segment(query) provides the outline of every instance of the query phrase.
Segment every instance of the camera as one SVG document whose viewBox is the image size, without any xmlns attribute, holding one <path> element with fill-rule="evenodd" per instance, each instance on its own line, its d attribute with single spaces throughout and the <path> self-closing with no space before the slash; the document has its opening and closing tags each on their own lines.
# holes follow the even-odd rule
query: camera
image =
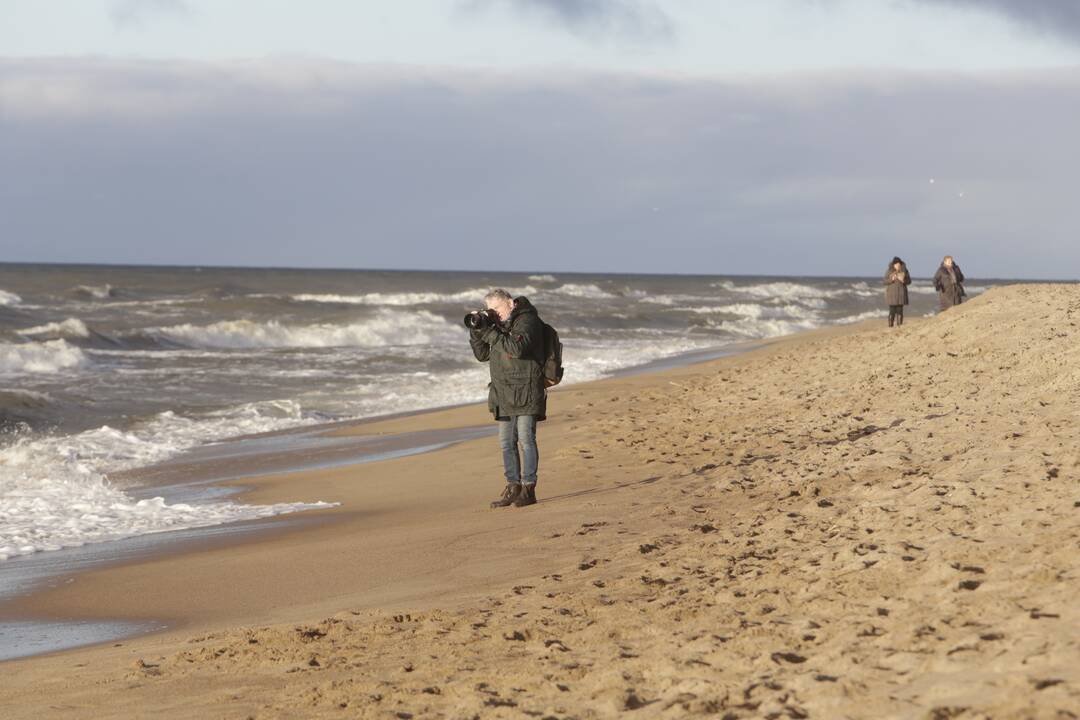
<svg viewBox="0 0 1080 720">
<path fill-rule="evenodd" d="M 471 312 L 464 316 L 463 324 L 471 330 L 483 330 L 495 325 L 498 321 L 498 315 L 493 309 L 485 309 L 483 310 Z"/>
</svg>

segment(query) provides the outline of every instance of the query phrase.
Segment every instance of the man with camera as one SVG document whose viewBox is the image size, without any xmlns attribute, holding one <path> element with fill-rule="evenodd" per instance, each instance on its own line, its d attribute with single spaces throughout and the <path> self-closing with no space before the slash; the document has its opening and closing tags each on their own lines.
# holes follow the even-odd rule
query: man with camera
<svg viewBox="0 0 1080 720">
<path fill-rule="evenodd" d="M 543 370 L 545 355 L 543 325 L 536 310 L 526 297 L 513 298 L 505 289 L 494 289 L 485 296 L 485 310 L 471 313 L 465 317 L 465 324 L 470 330 L 470 344 L 478 361 L 489 363 L 490 376 L 488 405 L 499 425 L 499 437 L 507 483 L 500 498 L 491 503 L 491 507 L 526 506 L 536 503 L 535 485 L 537 481 L 538 453 L 536 438 L 536 423 L 546 418 L 546 393 Z"/>
</svg>

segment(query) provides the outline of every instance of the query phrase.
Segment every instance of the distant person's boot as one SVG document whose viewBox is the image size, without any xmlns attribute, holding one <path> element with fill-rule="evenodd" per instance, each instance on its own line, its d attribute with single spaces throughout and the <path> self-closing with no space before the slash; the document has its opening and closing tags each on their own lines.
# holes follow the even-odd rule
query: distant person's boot
<svg viewBox="0 0 1080 720">
<path fill-rule="evenodd" d="M 507 507 L 513 505 L 521 494 L 522 486 L 518 483 L 508 483 L 505 488 L 500 498 L 490 503 L 490 507 L 495 508 Z"/>
<path fill-rule="evenodd" d="M 535 484 L 521 484 L 521 490 L 517 497 L 513 502 L 515 507 L 523 507 L 537 503 L 535 492 Z"/>
</svg>

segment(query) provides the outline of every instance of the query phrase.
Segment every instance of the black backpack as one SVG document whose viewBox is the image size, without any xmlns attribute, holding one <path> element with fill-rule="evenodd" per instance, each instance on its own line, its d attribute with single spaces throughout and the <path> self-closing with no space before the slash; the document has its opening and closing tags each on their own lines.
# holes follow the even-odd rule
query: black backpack
<svg viewBox="0 0 1080 720">
<path fill-rule="evenodd" d="M 542 321 L 544 348 L 543 374 L 545 387 L 553 387 L 561 382 L 564 372 L 562 361 L 562 351 L 563 347 L 557 331 L 550 325 Z"/>
</svg>

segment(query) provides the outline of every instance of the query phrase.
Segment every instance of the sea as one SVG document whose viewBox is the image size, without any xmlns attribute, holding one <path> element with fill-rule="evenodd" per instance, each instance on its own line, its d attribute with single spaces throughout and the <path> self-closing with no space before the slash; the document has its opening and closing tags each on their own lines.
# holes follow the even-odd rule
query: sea
<svg viewBox="0 0 1080 720">
<path fill-rule="evenodd" d="M 529 297 L 544 319 L 558 329 L 564 346 L 565 387 L 664 361 L 674 362 L 804 330 L 869 320 L 885 323 L 886 311 L 880 277 L 852 278 L 465 272 L 35 265 L 0 265 L 0 563 L 20 556 L 163 532 L 216 526 L 326 507 L 321 501 L 255 506 L 219 497 L 178 503 L 140 491 L 137 470 L 244 435 L 484 401 L 488 370 L 471 355 L 462 318 L 495 286 Z M 927 279 L 913 281 L 908 317 L 933 313 L 937 298 Z M 989 280 L 966 287 L 972 297 L 995 283 Z"/>
</svg>

